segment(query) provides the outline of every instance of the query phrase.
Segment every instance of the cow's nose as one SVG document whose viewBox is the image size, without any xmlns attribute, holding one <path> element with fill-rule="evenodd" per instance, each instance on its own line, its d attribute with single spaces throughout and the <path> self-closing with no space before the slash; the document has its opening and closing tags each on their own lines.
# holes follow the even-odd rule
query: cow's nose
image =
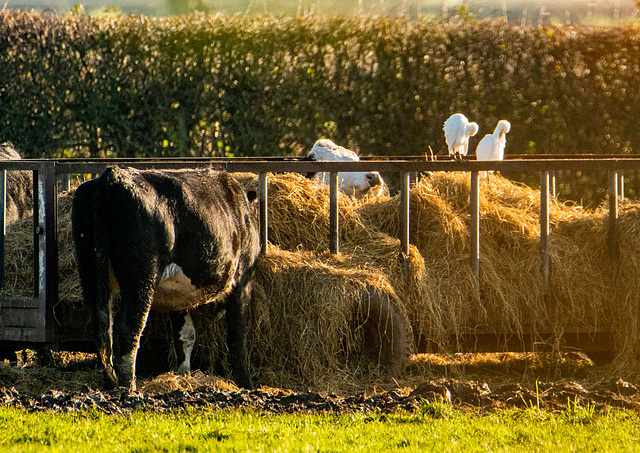
<svg viewBox="0 0 640 453">
<path fill-rule="evenodd" d="M 379 174 L 377 173 L 367 173 L 366 178 L 368 182 L 371 187 L 382 184 L 382 180 Z"/>
</svg>

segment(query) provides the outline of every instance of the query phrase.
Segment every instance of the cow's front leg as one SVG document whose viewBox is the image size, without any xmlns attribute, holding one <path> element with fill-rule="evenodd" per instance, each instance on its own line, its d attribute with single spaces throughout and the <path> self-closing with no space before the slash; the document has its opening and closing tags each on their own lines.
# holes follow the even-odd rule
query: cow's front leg
<svg viewBox="0 0 640 453">
<path fill-rule="evenodd" d="M 248 389 L 252 389 L 252 381 L 248 370 L 246 340 L 246 329 L 248 310 L 248 302 L 250 298 L 251 283 L 246 283 L 243 285 L 237 285 L 232 291 L 227 300 L 226 307 L 227 344 L 229 351 L 229 359 L 235 383 L 239 386 Z"/>
</svg>

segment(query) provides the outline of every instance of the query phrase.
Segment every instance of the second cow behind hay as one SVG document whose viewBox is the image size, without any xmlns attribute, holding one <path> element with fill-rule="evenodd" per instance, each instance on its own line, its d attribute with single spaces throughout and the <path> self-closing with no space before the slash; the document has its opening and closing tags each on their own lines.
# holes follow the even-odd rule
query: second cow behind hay
<svg viewBox="0 0 640 453">
<path fill-rule="evenodd" d="M 75 193 L 72 214 L 73 235 L 78 259 L 80 277 L 85 303 L 92 310 L 96 327 L 98 352 L 109 384 L 135 388 L 136 361 L 140 338 L 150 310 L 185 310 L 206 303 L 222 305 L 226 311 L 227 339 L 231 369 L 237 385 L 247 388 L 252 386 L 246 355 L 246 319 L 253 271 L 260 251 L 258 230 L 250 204 L 256 193 L 245 193 L 237 181 L 226 172 L 209 169 L 185 170 L 138 170 L 130 168 L 109 167 L 99 178 L 82 184 Z M 172 268 L 172 279 L 167 279 L 166 270 Z"/>
<path fill-rule="evenodd" d="M 349 196 L 361 197 L 365 195 L 378 196 L 384 192 L 385 188 L 385 183 L 380 174 L 376 171 L 370 172 L 340 172 L 338 180 L 338 184 L 342 192 Z M 352 151 L 336 144 L 332 141 L 328 139 L 321 139 L 316 142 L 311 150 L 305 158 L 314 161 L 359 161 L 358 155 Z M 323 173 L 308 173 L 307 177 L 315 179 L 325 184 L 329 184 L 329 173 L 321 172 Z"/>
</svg>

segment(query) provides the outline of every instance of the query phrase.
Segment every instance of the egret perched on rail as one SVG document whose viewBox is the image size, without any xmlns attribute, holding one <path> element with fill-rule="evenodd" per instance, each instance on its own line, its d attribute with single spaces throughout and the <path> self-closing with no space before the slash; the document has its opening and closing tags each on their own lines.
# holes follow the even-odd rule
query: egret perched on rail
<svg viewBox="0 0 640 453">
<path fill-rule="evenodd" d="M 476 157 L 478 161 L 492 161 L 503 160 L 504 156 L 504 151 L 506 144 L 506 135 L 510 130 L 511 124 L 505 120 L 500 120 L 497 125 L 493 133 L 485 135 L 479 143 L 476 149 Z"/>
<path fill-rule="evenodd" d="M 469 122 L 465 115 L 457 113 L 449 117 L 445 122 L 443 128 L 446 142 L 448 146 L 449 155 L 457 159 L 467 155 L 468 151 L 469 138 L 477 134 L 479 127 L 477 123 L 473 122 Z"/>
<path fill-rule="evenodd" d="M 504 151 L 506 144 L 506 135 L 510 130 L 511 124 L 505 120 L 500 120 L 497 125 L 493 133 L 485 135 L 479 143 L 476 149 L 476 154 L 477 160 L 488 161 L 503 160 L 504 156 Z"/>
</svg>

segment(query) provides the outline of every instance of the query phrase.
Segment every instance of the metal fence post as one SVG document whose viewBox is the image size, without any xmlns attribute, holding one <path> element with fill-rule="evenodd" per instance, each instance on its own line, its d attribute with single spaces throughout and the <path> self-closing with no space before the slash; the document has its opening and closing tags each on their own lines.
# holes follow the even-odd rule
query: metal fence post
<svg viewBox="0 0 640 453">
<path fill-rule="evenodd" d="M 625 186 L 624 179 L 624 173 L 622 170 L 618 170 L 618 193 L 620 200 L 624 200 L 624 184 Z"/>
<path fill-rule="evenodd" d="M 330 252 L 336 255 L 339 251 L 339 201 L 338 178 L 338 172 L 329 172 L 330 184 Z"/>
<path fill-rule="evenodd" d="M 609 255 L 613 261 L 617 261 L 619 252 L 618 239 L 618 228 L 619 208 L 618 204 L 619 200 L 619 175 L 617 170 L 611 170 L 609 173 L 609 226 L 608 235 Z"/>
<path fill-rule="evenodd" d="M 268 244 L 268 186 L 267 175 L 264 171 L 259 174 L 259 207 L 260 235 L 261 253 L 266 253 Z"/>
<path fill-rule="evenodd" d="M 470 178 L 471 189 L 470 196 L 470 228 L 471 264 L 472 272 L 475 278 L 479 280 L 480 260 L 479 222 L 479 212 L 480 208 L 479 197 L 479 171 L 472 171 Z"/>
<path fill-rule="evenodd" d="M 401 189 L 401 216 L 400 220 L 401 228 L 401 246 L 403 257 L 403 270 L 406 276 L 408 275 L 409 265 L 409 255 L 410 233 L 410 187 L 412 172 L 403 172 L 401 176 L 402 180 Z"/>
<path fill-rule="evenodd" d="M 549 205 L 550 199 L 549 194 L 550 178 L 549 171 L 542 171 L 540 175 L 540 244 L 541 266 L 541 271 L 545 287 L 549 285 L 550 279 L 550 266 L 549 243 L 549 234 L 550 230 L 549 221 Z"/>
<path fill-rule="evenodd" d="M 0 203 L 2 203 L 2 212 L 0 217 L 2 237 L 0 239 L 0 289 L 4 288 L 5 274 L 5 250 L 6 228 L 6 203 L 7 199 L 6 192 L 7 186 L 6 182 L 7 178 L 7 169 L 0 170 Z"/>
<path fill-rule="evenodd" d="M 57 177 L 54 161 L 49 161 L 40 166 L 38 172 L 38 182 L 37 189 L 39 196 L 38 210 L 39 214 L 36 229 L 40 246 L 40 292 L 39 297 L 42 302 L 40 309 L 42 318 L 44 322 L 44 341 L 49 343 L 57 341 L 56 334 L 57 330 L 53 309 L 58 300 L 58 249 L 57 226 Z"/>
</svg>

